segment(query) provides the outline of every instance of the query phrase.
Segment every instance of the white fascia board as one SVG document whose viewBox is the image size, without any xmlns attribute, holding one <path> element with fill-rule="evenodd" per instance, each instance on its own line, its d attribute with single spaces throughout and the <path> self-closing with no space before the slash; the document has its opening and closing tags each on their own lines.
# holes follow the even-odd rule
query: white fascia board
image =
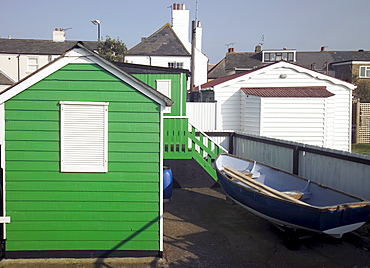
<svg viewBox="0 0 370 268">
<path fill-rule="evenodd" d="M 235 85 L 235 83 L 240 83 L 247 82 L 250 78 L 251 80 L 251 73 L 246 73 L 245 75 L 239 76 L 221 83 L 220 83 L 212 87 L 215 88 L 219 88 L 217 87 L 224 88 L 229 87 Z"/>
<path fill-rule="evenodd" d="M 88 56 L 88 59 L 97 64 L 109 72 L 123 81 L 136 89 L 162 106 L 166 106 L 166 103 L 161 99 L 157 96 L 152 93 L 145 88 L 127 75 L 126 75 L 119 69 L 113 66 L 106 64 L 106 63 L 95 56 Z"/>
<path fill-rule="evenodd" d="M 370 61 L 347 61 L 343 62 L 335 63 L 331 64 L 334 66 L 346 65 L 350 64 L 354 65 L 369 64 L 370 64 Z"/>
<path fill-rule="evenodd" d="M 370 64 L 370 61 L 352 61 L 352 64 L 359 64 L 357 65 L 364 64 Z"/>
<path fill-rule="evenodd" d="M 74 57 L 62 57 L 53 62 L 49 65 L 36 71 L 26 78 L 12 87 L 5 91 L 0 95 L 0 104 L 1 104 L 15 96 L 43 79 L 48 76 L 60 69 L 66 65 L 72 62 L 77 58 Z"/>
</svg>

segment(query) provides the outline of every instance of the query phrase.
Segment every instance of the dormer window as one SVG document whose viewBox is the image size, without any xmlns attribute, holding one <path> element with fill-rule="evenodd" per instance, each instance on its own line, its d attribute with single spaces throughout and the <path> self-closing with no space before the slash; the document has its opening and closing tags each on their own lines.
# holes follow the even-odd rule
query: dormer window
<svg viewBox="0 0 370 268">
<path fill-rule="evenodd" d="M 277 62 L 282 60 L 290 62 L 295 62 L 296 60 L 296 51 L 294 50 L 277 50 L 275 51 L 263 51 L 262 54 L 262 62 Z"/>
<path fill-rule="evenodd" d="M 182 69 L 183 67 L 183 62 L 168 62 L 168 67 L 171 68 L 178 68 Z"/>
</svg>

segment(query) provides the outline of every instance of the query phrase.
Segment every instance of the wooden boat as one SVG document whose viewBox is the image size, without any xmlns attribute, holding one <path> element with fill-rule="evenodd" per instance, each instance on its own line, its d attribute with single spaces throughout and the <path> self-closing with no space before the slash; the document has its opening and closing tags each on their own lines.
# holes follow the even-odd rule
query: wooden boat
<svg viewBox="0 0 370 268">
<path fill-rule="evenodd" d="M 251 212 L 279 226 L 295 229 L 301 229 L 323 233 L 339 238 L 345 233 L 352 231 L 360 227 L 369 219 L 370 211 L 370 202 L 363 199 L 331 188 L 297 176 L 257 162 L 227 154 L 220 154 L 215 162 L 215 167 L 219 182 L 228 197 Z"/>
</svg>

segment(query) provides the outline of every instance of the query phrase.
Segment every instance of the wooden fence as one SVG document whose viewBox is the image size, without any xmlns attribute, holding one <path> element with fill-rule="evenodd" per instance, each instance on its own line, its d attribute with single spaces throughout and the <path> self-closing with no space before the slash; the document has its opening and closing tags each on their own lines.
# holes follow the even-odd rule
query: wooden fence
<svg viewBox="0 0 370 268">
<path fill-rule="evenodd" d="M 370 156 L 361 155 L 347 152 L 323 148 L 304 144 L 257 136 L 240 132 L 233 133 L 227 132 L 207 132 L 208 136 L 219 141 L 224 141 L 225 148 L 231 153 L 238 156 L 255 160 L 262 163 L 269 165 L 331 187 L 370 200 Z"/>
<path fill-rule="evenodd" d="M 217 181 L 214 169 L 212 167 L 212 163 L 219 153 L 226 152 L 242 157 L 248 158 L 283 170 L 348 193 L 365 198 L 370 200 L 370 156 L 361 155 L 357 154 L 298 143 L 253 135 L 241 132 L 208 132 L 204 133 L 188 123 L 188 119 L 176 117 L 173 118 L 167 117 L 164 120 L 165 125 L 164 134 L 164 159 L 194 159 Z"/>
<path fill-rule="evenodd" d="M 353 123 L 353 142 L 356 143 L 370 143 L 370 103 L 362 103 L 358 102 L 353 104 L 353 115 L 352 119 Z"/>
<path fill-rule="evenodd" d="M 204 131 L 212 131 L 216 130 L 216 123 L 217 119 L 216 104 L 215 102 L 207 102 L 209 103 L 201 102 L 187 102 L 186 104 L 187 116 L 189 119 L 189 123 Z"/>
</svg>

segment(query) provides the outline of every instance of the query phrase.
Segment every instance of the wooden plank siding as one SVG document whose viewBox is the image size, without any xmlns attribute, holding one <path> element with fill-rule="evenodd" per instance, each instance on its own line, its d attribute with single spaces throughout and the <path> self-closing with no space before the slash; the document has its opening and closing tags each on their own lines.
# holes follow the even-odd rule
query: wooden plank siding
<svg viewBox="0 0 370 268">
<path fill-rule="evenodd" d="M 291 140 L 318 146 L 324 146 L 325 134 L 325 119 L 326 115 L 325 106 L 326 100 L 323 98 L 267 98 L 263 99 L 262 122 L 261 131 L 259 135 L 286 140 Z"/>
<path fill-rule="evenodd" d="M 170 98 L 175 101 L 175 105 L 171 107 L 171 112 L 164 116 L 186 116 L 186 89 L 185 91 L 186 83 L 186 75 L 184 74 L 133 74 L 133 76 L 137 78 L 146 84 L 156 89 L 156 80 L 171 80 L 171 94 Z"/>
<path fill-rule="evenodd" d="M 7 225 L 7 251 L 38 250 L 148 250 L 158 251 L 160 246 L 159 228 L 160 222 L 159 208 L 160 162 L 160 105 L 155 102 L 95 64 L 69 64 L 6 102 L 5 107 L 5 131 L 7 206 L 7 213 L 11 218 L 11 223 Z M 59 101 L 88 101 L 109 102 L 108 111 L 108 173 L 60 173 L 60 110 Z"/>
<path fill-rule="evenodd" d="M 336 81 L 329 77 L 324 77 L 307 69 L 281 62 L 260 69 L 218 84 L 213 86 L 217 114 L 216 131 L 241 131 L 253 134 L 283 139 L 347 151 L 351 150 L 351 88 L 340 80 Z M 335 95 L 327 98 L 308 98 L 304 100 L 296 98 L 281 98 L 246 96 L 240 89 L 245 88 L 303 87 L 315 87 L 317 86 L 324 87 Z"/>
</svg>

